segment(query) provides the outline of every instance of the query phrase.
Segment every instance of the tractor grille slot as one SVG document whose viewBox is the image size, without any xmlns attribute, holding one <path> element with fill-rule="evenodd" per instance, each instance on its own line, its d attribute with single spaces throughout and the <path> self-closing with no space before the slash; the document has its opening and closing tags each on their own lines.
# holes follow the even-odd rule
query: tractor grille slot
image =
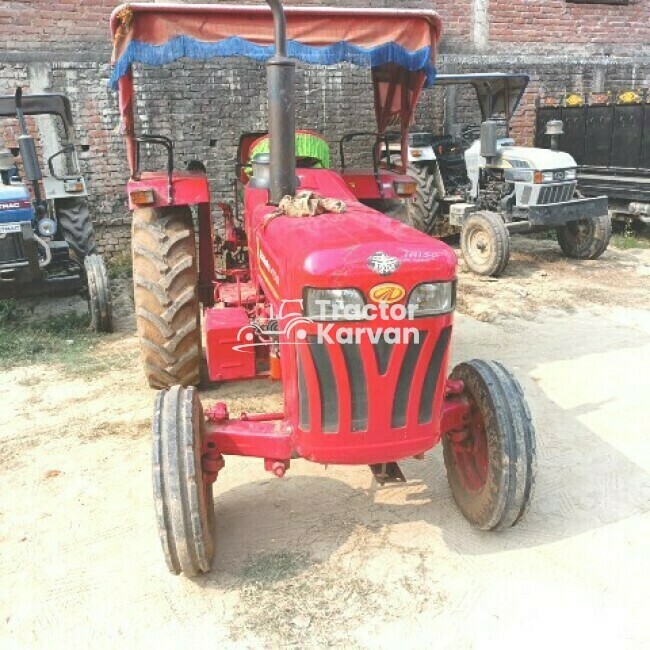
<svg viewBox="0 0 650 650">
<path fill-rule="evenodd" d="M 311 354 L 315 365 L 321 400 L 321 419 L 323 432 L 328 433 L 334 433 L 338 430 L 339 424 L 339 401 L 335 377 L 332 367 L 332 363 L 326 345 L 318 343 L 316 337 L 312 336 L 308 338 Z"/>
<path fill-rule="evenodd" d="M 396 391 L 394 398 L 391 421 L 392 428 L 399 428 L 405 426 L 406 422 L 406 413 L 408 405 L 408 399 L 416 366 L 422 346 L 426 337 L 427 332 L 420 332 L 417 343 L 413 340 L 409 342 L 407 351 L 402 364 Z"/>
<path fill-rule="evenodd" d="M 306 380 L 304 372 L 303 363 L 300 355 L 298 355 L 297 362 L 298 385 L 299 401 L 299 422 L 300 428 L 304 431 L 309 431 L 310 427 L 310 410 L 309 397 Z"/>
<path fill-rule="evenodd" d="M 26 256 L 24 251 L 22 235 L 21 233 L 10 233 L 3 236 L 0 234 L 0 265 L 5 264 L 10 264 L 25 260 Z"/>
<path fill-rule="evenodd" d="M 351 409 L 352 431 L 362 431 L 366 430 L 368 422 L 368 400 L 366 379 L 364 371 L 363 361 L 360 352 L 359 347 L 355 345 L 343 345 L 342 349 L 348 373 L 351 395 Z"/>
<path fill-rule="evenodd" d="M 418 420 L 419 424 L 425 424 L 431 422 L 433 415 L 433 403 L 440 373 L 441 365 L 451 337 L 451 328 L 448 327 L 442 330 L 438 339 L 430 362 L 428 366 L 423 386 L 419 409 Z"/>
<path fill-rule="evenodd" d="M 451 327 L 442 329 L 435 344 L 427 339 L 431 332 L 420 331 L 418 339 L 402 344 L 407 350 L 399 350 L 403 356 L 400 364 L 390 359 L 398 352 L 398 346 L 382 342 L 372 345 L 356 343 L 339 344 L 319 341 L 316 335 L 308 335 L 306 346 L 300 346 L 297 354 L 298 418 L 300 430 L 317 432 L 319 414 L 320 428 L 324 434 L 335 434 L 341 431 L 356 432 L 368 431 L 371 409 L 378 409 L 373 417 L 378 418 L 378 413 L 385 413 L 384 423 L 390 422 L 391 430 L 405 427 L 409 416 L 409 404 L 415 400 L 418 425 L 426 425 L 432 421 L 435 394 L 439 384 L 441 367 L 450 343 Z M 341 422 L 342 413 L 350 416 L 349 422 Z M 420 379 L 414 388 L 416 374 Z M 338 394 L 349 389 L 349 395 Z M 391 397 L 383 397 L 388 389 Z M 314 408 L 319 410 L 318 414 L 313 413 Z"/>
<path fill-rule="evenodd" d="M 374 347 L 374 350 L 380 374 L 384 375 L 387 372 L 388 366 L 393 348 L 393 344 L 388 342 L 384 339 L 380 339 Z"/>
<path fill-rule="evenodd" d="M 574 195 L 576 184 L 575 182 L 571 182 L 567 183 L 563 183 L 547 185 L 542 186 L 539 193 L 538 204 L 541 205 L 559 203 L 570 201 Z"/>
</svg>

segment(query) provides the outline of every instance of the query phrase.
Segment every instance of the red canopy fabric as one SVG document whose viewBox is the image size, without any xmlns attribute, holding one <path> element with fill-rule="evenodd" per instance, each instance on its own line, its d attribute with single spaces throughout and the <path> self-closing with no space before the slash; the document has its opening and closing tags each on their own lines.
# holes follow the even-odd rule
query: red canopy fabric
<svg viewBox="0 0 650 650">
<path fill-rule="evenodd" d="M 410 123 L 422 87 L 433 83 L 435 76 L 435 52 L 442 29 L 440 18 L 432 11 L 388 9 L 365 9 L 285 6 L 289 56 L 311 64 L 329 65 L 345 61 L 372 68 L 378 128 L 382 133 L 389 124 L 402 123 L 403 138 Z M 127 138 L 127 152 L 132 171 L 135 161 L 132 63 L 137 62 L 153 65 L 162 65 L 181 58 L 208 59 L 221 56 L 242 56 L 263 62 L 272 56 L 274 35 L 271 11 L 267 5 L 186 5 L 150 3 L 122 5 L 114 11 L 111 20 L 113 47 L 111 85 L 118 87 L 123 127 Z"/>
</svg>

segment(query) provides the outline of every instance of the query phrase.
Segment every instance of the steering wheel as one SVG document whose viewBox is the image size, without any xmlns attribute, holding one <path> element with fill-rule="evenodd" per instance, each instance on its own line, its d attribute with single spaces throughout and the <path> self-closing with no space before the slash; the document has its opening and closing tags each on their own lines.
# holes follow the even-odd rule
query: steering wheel
<svg viewBox="0 0 650 650">
<path fill-rule="evenodd" d="M 480 138 L 481 127 L 480 124 L 469 124 L 471 125 L 464 126 L 461 132 L 461 142 L 464 147 L 468 147 L 472 145 L 476 140 Z"/>
</svg>

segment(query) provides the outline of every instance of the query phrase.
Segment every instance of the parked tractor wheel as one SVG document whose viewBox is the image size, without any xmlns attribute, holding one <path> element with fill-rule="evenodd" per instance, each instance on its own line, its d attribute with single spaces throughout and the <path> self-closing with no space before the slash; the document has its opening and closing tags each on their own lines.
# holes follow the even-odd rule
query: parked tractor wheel
<svg viewBox="0 0 650 650">
<path fill-rule="evenodd" d="M 203 426 L 203 411 L 195 388 L 174 387 L 158 393 L 155 405 L 153 423 L 153 477 L 154 499 L 160 540 L 169 570 L 175 574 L 183 573 L 187 576 L 195 576 L 209 571 L 214 553 L 214 509 L 212 484 L 204 482 L 201 463 Z"/>
<path fill-rule="evenodd" d="M 191 212 L 188 207 L 173 207 L 162 209 L 138 209 L 133 213 L 132 243 L 135 310 L 141 351 L 148 383 L 153 388 L 167 388 L 176 384 L 187 386 L 199 384 L 201 355 L 200 310 L 197 287 L 198 279 L 195 242 Z"/>
<path fill-rule="evenodd" d="M 450 378 L 464 382 L 464 396 L 470 402 L 470 420 L 467 430 L 444 435 L 443 450 L 448 479 L 454 498 L 464 516 L 475 526 L 484 530 L 501 530 L 513 526 L 523 517 L 529 506 L 535 481 L 536 457 L 535 430 L 523 392 L 517 380 L 499 363 L 474 360 L 456 366 Z"/>
<path fill-rule="evenodd" d="M 574 222 L 570 222 L 566 225 L 557 229 L 557 240 L 564 254 L 569 257 L 579 259 L 597 259 L 608 248 L 612 232 L 611 219 L 608 214 L 603 216 L 586 219 Z"/>
<path fill-rule="evenodd" d="M 97 253 L 94 229 L 90 216 L 89 208 L 87 199 L 83 197 L 60 199 L 56 201 L 56 215 L 64 238 L 69 245 L 72 254 L 78 262 L 83 262 L 86 256 Z"/>
<path fill-rule="evenodd" d="M 84 263 L 84 268 L 86 277 L 89 308 L 91 319 L 91 329 L 97 332 L 113 332 L 112 309 L 112 301 L 108 276 L 104 262 L 101 256 L 95 254 L 85 256 Z"/>
<path fill-rule="evenodd" d="M 510 237 L 502 219 L 498 214 L 490 212 L 477 212 L 470 215 L 463 224 L 460 237 L 460 246 L 463 257 L 470 270 L 479 275 L 497 277 L 502 274 L 508 264 L 510 252 Z"/>
<path fill-rule="evenodd" d="M 408 174 L 417 182 L 417 190 L 413 199 L 407 202 L 407 210 L 408 224 L 420 231 L 429 234 L 434 234 L 437 217 L 438 206 L 437 197 L 437 189 L 435 183 L 435 178 L 428 165 L 409 165 L 408 170 Z"/>
</svg>

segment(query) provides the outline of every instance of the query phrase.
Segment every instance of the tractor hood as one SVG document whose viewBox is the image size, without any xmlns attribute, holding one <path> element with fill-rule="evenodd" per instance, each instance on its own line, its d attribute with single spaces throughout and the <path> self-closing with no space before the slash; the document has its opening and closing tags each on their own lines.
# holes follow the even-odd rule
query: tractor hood
<svg viewBox="0 0 650 650">
<path fill-rule="evenodd" d="M 502 159 L 514 167 L 524 167 L 516 162 L 526 163 L 526 167 L 535 170 L 550 170 L 574 168 L 578 166 L 572 156 L 567 153 L 545 149 L 529 147 L 512 146 L 501 148 Z"/>
<path fill-rule="evenodd" d="M 346 202 L 346 211 L 341 214 L 325 214 L 314 217 L 295 218 L 284 216 L 275 217 L 265 226 L 261 225 L 271 211 L 262 199 L 254 195 L 260 190 L 247 190 L 247 201 L 260 201 L 260 205 L 253 213 L 256 235 L 257 267 L 261 282 L 275 300 L 294 300 L 302 298 L 304 287 L 323 288 L 357 288 L 366 296 L 376 285 L 387 284 L 396 285 L 406 298 L 413 287 L 424 282 L 441 282 L 455 280 L 457 261 L 455 253 L 449 246 L 357 202 L 338 175 L 327 170 L 298 170 L 302 188 L 316 191 L 322 196 L 333 196 Z"/>
<path fill-rule="evenodd" d="M 31 221 L 34 215 L 30 195 L 26 187 L 22 185 L 0 185 L 0 223 L 20 222 Z"/>
</svg>

